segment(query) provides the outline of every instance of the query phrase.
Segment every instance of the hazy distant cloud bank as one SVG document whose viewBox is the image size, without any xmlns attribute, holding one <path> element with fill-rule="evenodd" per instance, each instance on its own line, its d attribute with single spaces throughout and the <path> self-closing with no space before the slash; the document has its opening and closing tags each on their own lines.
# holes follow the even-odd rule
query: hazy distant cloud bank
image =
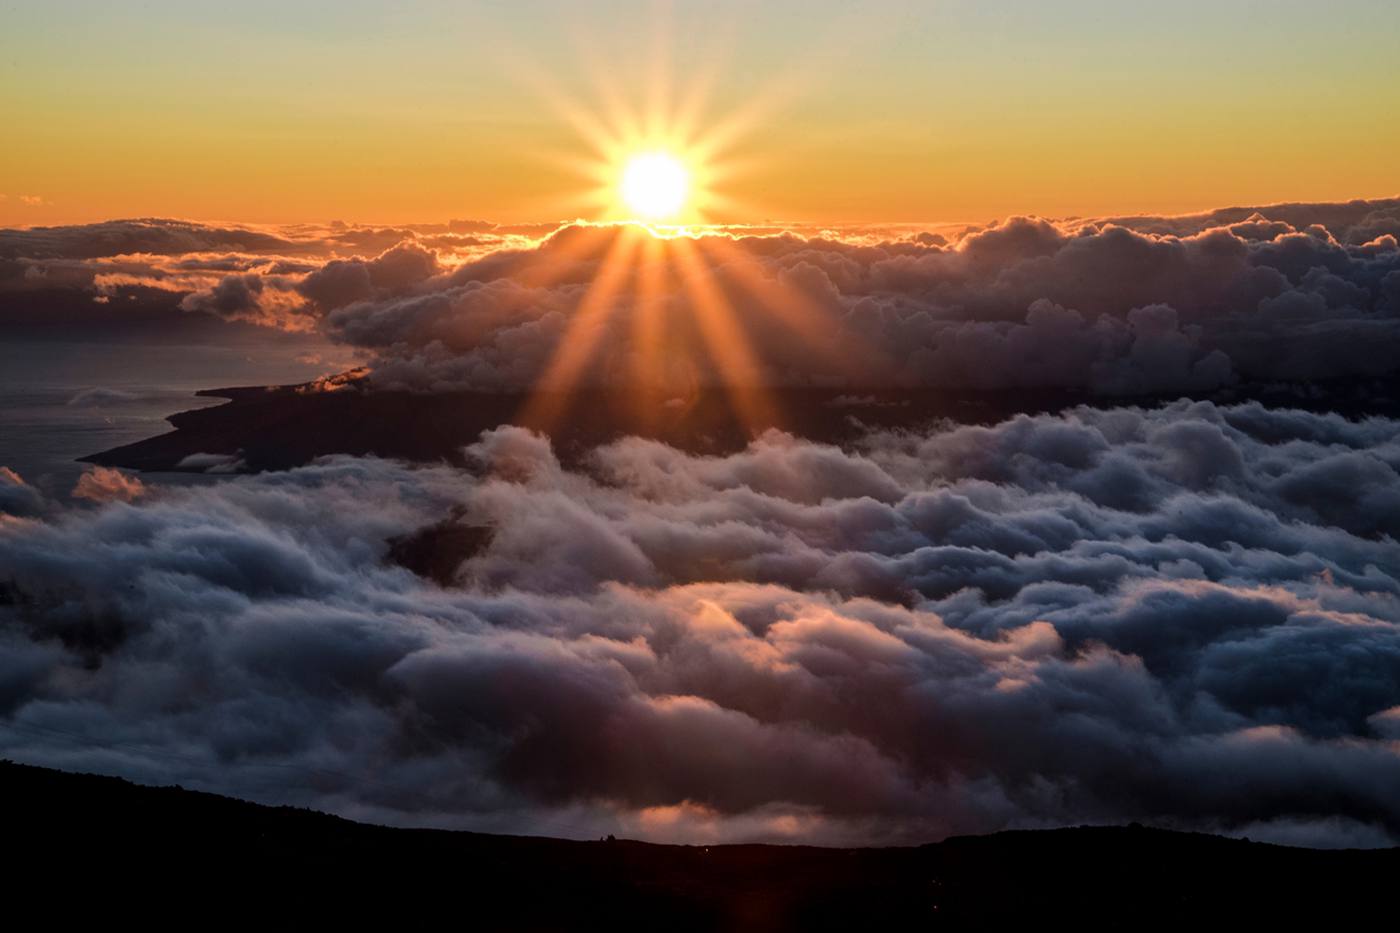
<svg viewBox="0 0 1400 933">
<path fill-rule="evenodd" d="M 0 232 L 0 313 L 19 323 L 120 319 L 123 304 L 155 303 L 173 320 L 189 316 L 321 332 L 359 349 L 375 371 L 374 386 L 418 390 L 526 388 L 536 383 L 564 342 L 589 342 L 595 350 L 572 379 L 593 384 L 655 383 L 680 391 L 702 384 L 743 380 L 785 385 L 944 386 L 961 388 L 1082 387 L 1115 394 L 1209 390 L 1237 380 L 1309 380 L 1393 373 L 1400 351 L 1400 200 L 1222 210 L 1194 216 L 1061 220 L 1013 218 L 983 227 L 922 231 L 911 228 L 726 228 L 683 248 L 651 249 L 629 242 L 626 229 L 588 226 L 509 228 L 471 221 L 428 227 L 223 228 L 165 221 L 123 221 L 79 227 Z M 614 293 L 598 287 L 612 253 L 629 254 Z M 725 368 L 735 343 L 746 345 L 752 365 Z"/>
<path fill-rule="evenodd" d="M 411 249 L 437 251 L 458 261 L 496 249 L 528 243 L 554 227 L 510 227 L 461 221 L 415 228 L 305 225 L 270 228 L 220 226 L 161 219 L 134 219 L 78 226 L 0 230 L 0 321 L 13 328 L 68 327 L 70 336 L 82 336 L 82 328 L 102 327 L 105 335 L 141 325 L 169 330 L 219 332 L 219 322 L 244 321 L 268 327 L 311 329 L 320 315 L 320 306 L 298 290 L 314 274 L 333 275 L 339 257 L 378 256 L 402 244 Z M 310 284 L 307 293 L 320 301 L 326 294 Z"/>
<path fill-rule="evenodd" d="M 24 760 L 205 787 L 380 819 L 589 836 L 615 832 L 673 839 L 798 838 L 822 841 L 911 841 L 1004 827 L 1137 819 L 1312 843 L 1365 845 L 1400 842 L 1400 422 L 1182 402 L 1153 412 L 1121 407 L 867 438 L 847 451 L 769 433 L 735 456 L 704 458 L 633 438 L 598 449 L 580 470 L 563 469 L 546 439 L 512 427 L 482 435 L 469 471 L 346 458 L 197 489 L 143 489 L 137 499 L 59 509 L 0 472 L 0 747 L 0 753 Z M 433 583 L 389 559 L 423 540 L 451 555 Z"/>
</svg>

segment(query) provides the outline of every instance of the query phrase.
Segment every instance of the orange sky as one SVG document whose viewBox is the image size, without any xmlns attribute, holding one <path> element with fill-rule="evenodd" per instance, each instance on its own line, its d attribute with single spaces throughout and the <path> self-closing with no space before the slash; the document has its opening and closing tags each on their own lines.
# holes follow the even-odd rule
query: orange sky
<svg viewBox="0 0 1400 933">
<path fill-rule="evenodd" d="M 261 222 L 326 221 L 415 222 L 470 216 L 517 222 L 598 214 L 599 157 L 584 135 L 614 114 L 660 115 L 643 140 L 671 138 L 682 103 L 703 88 L 693 136 L 702 137 L 747 116 L 710 162 L 713 198 L 705 215 L 716 220 L 958 221 L 1028 212 L 1055 215 L 1185 211 L 1234 204 L 1394 195 L 1400 191 L 1400 69 L 1392 5 L 1362 0 L 1330 5 L 1222 0 L 1148 9 L 1082 0 L 1060 4 L 874 3 L 855 9 L 832 2 L 696 5 L 608 1 L 581 10 L 545 0 L 504 5 L 413 3 L 392 11 L 366 4 L 150 4 L 138 10 L 97 3 L 18 4 L 1 36 L 0 116 L 8 130 L 0 155 L 0 224 L 42 224 L 154 215 Z"/>
</svg>

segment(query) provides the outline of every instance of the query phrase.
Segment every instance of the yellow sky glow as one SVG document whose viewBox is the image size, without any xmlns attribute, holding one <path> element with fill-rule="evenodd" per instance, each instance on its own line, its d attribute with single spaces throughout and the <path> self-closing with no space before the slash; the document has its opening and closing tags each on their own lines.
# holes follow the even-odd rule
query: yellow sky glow
<svg viewBox="0 0 1400 933">
<path fill-rule="evenodd" d="M 40 224 L 150 215 L 257 222 L 433 222 L 461 216 L 510 222 L 616 218 L 645 212 L 618 206 L 619 172 L 630 155 L 657 150 L 677 153 L 690 177 L 682 221 L 954 222 L 1026 213 L 1055 216 L 1185 212 L 1227 205 L 1387 196 L 1400 192 L 1400 74 L 1387 5 L 1353 0 L 1343 15 L 1291 0 L 1270 4 L 1189 2 L 1149 11 L 1075 0 L 1062 5 L 880 2 L 859 12 L 788 2 L 696 6 L 609 0 L 583 12 L 545 0 L 464 8 L 412 3 L 393 11 L 353 3 L 328 11 L 253 3 L 220 10 L 160 2 L 139 13 L 97 4 L 19 4 L 0 39 L 0 117 L 8 131 L 0 156 L 0 224 Z"/>
</svg>

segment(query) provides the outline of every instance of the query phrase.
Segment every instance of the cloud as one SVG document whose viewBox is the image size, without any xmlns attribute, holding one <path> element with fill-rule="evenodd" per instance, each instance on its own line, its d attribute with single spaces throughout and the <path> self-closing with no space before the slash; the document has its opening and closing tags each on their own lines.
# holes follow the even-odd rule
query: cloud
<svg viewBox="0 0 1400 933">
<path fill-rule="evenodd" d="M 322 308 L 328 310 L 380 294 L 389 294 L 406 289 L 432 276 L 441 270 L 436 253 L 411 241 L 404 241 L 371 260 L 335 260 L 307 276 L 298 286 L 299 291 Z"/>
<path fill-rule="evenodd" d="M 1344 202 L 1283 203 L 1256 208 L 1237 207 L 1174 217 L 1143 216 L 1106 218 L 1100 222 L 1120 224 L 1149 233 L 1188 236 L 1218 227 L 1228 227 L 1232 232 L 1255 239 L 1271 239 L 1278 234 L 1299 231 L 1333 236 L 1340 242 L 1356 245 L 1363 244 L 1387 232 L 1400 232 L 1400 199 L 1356 200 Z"/>
<path fill-rule="evenodd" d="M 46 503 L 44 497 L 38 490 L 31 486 L 15 471 L 5 466 L 0 466 L 0 521 L 6 516 L 23 517 L 38 515 L 45 507 Z"/>
<path fill-rule="evenodd" d="M 242 252 L 288 252 L 294 249 L 292 241 L 271 232 L 249 227 L 222 227 L 183 221 L 151 219 L 109 221 L 85 225 L 32 228 L 0 231 L 0 258 L 83 259 L 136 254 L 176 255 L 219 250 L 232 250 Z"/>
<path fill-rule="evenodd" d="M 145 316 L 171 327 L 232 321 L 321 333 L 362 354 L 374 370 L 373 387 L 418 391 L 527 389 L 549 372 L 565 346 L 589 350 L 567 377 L 582 384 L 657 388 L 679 398 L 705 384 L 821 385 L 862 390 L 915 386 L 978 390 L 1079 388 L 1116 396 L 1211 391 L 1240 382 L 1362 380 L 1393 375 L 1400 352 L 1400 200 L 1235 208 L 1188 216 L 1053 220 L 1019 216 L 974 228 L 852 227 L 716 227 L 700 238 L 640 245 L 635 229 L 588 225 L 505 227 L 480 222 L 402 227 L 322 226 L 236 227 L 151 219 L 0 232 L 0 315 L 13 325 L 135 322 Z M 626 262 L 604 274 L 610 256 L 631 254 Z"/>
<path fill-rule="evenodd" d="M 377 263 L 377 277 L 390 288 L 422 267 L 422 254 L 461 260 L 512 244 L 531 242 L 525 232 L 503 228 L 468 236 L 441 224 L 410 228 L 333 225 L 235 226 L 162 219 L 136 219 L 84 225 L 0 230 L 0 321 L 8 328 L 51 333 L 76 326 L 101 328 L 114 337 L 146 327 L 165 333 L 206 329 L 227 337 L 229 321 L 251 322 L 261 327 L 304 329 L 315 323 L 314 309 L 296 289 L 305 277 L 337 262 Z"/>
<path fill-rule="evenodd" d="M 146 491 L 144 484 L 134 476 L 130 476 L 116 469 L 99 466 L 91 466 L 79 478 L 71 494 L 75 498 L 100 503 L 117 501 L 130 502 L 143 495 Z"/>
<path fill-rule="evenodd" d="M 1111 407 L 920 432 L 871 433 L 844 450 L 771 432 L 730 457 L 695 456 L 637 437 L 614 442 L 566 468 L 545 438 L 511 427 L 483 434 L 464 469 L 337 457 L 297 470 L 176 489 L 0 528 L 0 750 L 10 758 L 202 787 L 380 820 L 594 837 L 609 832 L 696 841 L 757 838 L 847 843 L 927 840 L 958 831 L 1132 820 L 1331 844 L 1394 844 L 1400 834 L 1400 756 L 1395 743 L 1400 677 L 1400 549 L 1396 540 L 1400 422 L 1186 402 L 1151 410 Z"/>
<path fill-rule="evenodd" d="M 204 312 L 226 319 L 242 321 L 289 330 L 312 330 L 315 325 L 310 309 L 292 293 L 290 278 L 265 276 L 255 272 L 225 276 L 210 288 L 185 295 L 180 302 L 181 310 Z"/>
<path fill-rule="evenodd" d="M 90 387 L 79 391 L 69 398 L 65 404 L 70 407 L 77 406 L 99 406 L 124 403 L 137 400 L 140 396 L 129 391 L 104 387 Z"/>
<path fill-rule="evenodd" d="M 240 454 L 195 453 L 184 457 L 177 462 L 175 466 L 176 470 L 197 470 L 205 473 L 216 474 L 239 473 L 246 465 Z"/>
<path fill-rule="evenodd" d="M 1019 217 L 966 233 L 952 244 L 916 237 L 749 236 L 731 231 L 657 248 L 670 258 L 638 260 L 637 280 L 658 263 L 669 286 L 647 296 L 643 288 L 600 291 L 606 263 L 639 235 L 624 228 L 570 227 L 530 249 L 493 252 L 391 298 L 368 298 L 364 289 L 340 297 L 322 325 L 327 333 L 371 354 L 376 386 L 417 390 L 526 388 L 536 383 L 568 343 L 592 348 L 575 380 L 596 386 L 653 382 L 676 392 L 703 382 L 870 387 L 939 386 L 964 389 L 1083 388 L 1115 395 L 1210 391 L 1235 382 L 1370 377 L 1391 373 L 1400 343 L 1400 252 L 1373 238 L 1364 244 L 1344 244 L 1315 222 L 1302 227 L 1254 213 L 1239 223 L 1061 222 Z M 1396 207 L 1384 201 L 1358 216 L 1373 226 Z M 1315 215 L 1336 221 L 1357 215 L 1318 205 Z M 738 370 L 734 345 L 743 343 L 751 360 Z M 694 267 L 705 284 L 686 288 L 686 269 Z M 1301 223 L 1307 211 L 1287 205 L 1282 213 Z"/>
</svg>

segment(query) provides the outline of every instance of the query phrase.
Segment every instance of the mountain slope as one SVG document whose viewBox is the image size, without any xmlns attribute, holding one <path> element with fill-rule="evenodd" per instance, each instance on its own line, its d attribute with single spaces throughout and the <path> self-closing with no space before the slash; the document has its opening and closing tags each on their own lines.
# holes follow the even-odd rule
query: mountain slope
<svg viewBox="0 0 1400 933">
<path fill-rule="evenodd" d="M 1008 832 L 903 849 L 832 849 L 792 846 L 668 846 L 626 841 L 587 842 L 370 826 L 311 811 L 269 807 L 202 793 L 0 762 L 0 801 L 12 891 L 32 893 L 48 885 L 83 893 L 63 903 L 65 912 L 119 918 L 197 896 L 221 915 L 308 919 L 428 916 L 422 910 L 443 911 L 473 929 L 662 929 L 666 930 L 875 929 L 912 926 L 956 928 L 1058 917 L 1105 926 L 1159 927 L 1189 920 L 1335 920 L 1381 905 L 1400 865 L 1400 851 L 1316 851 L 1138 827 Z"/>
</svg>

